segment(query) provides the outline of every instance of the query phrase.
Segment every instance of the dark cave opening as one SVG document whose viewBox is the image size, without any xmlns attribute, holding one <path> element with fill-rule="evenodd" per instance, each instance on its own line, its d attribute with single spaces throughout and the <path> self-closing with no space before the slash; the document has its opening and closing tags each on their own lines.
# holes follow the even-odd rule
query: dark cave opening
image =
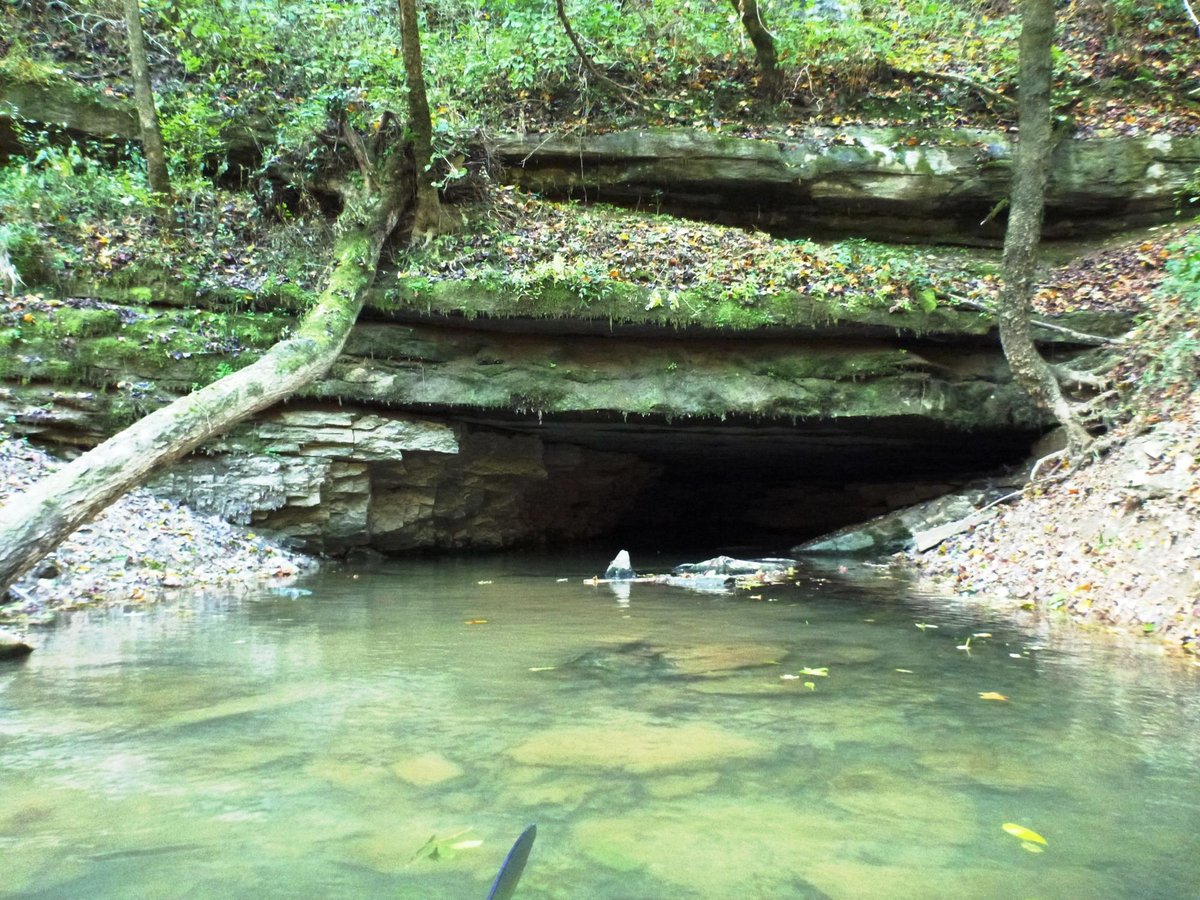
<svg viewBox="0 0 1200 900">
<path fill-rule="evenodd" d="M 1021 430 L 967 432 L 935 426 L 920 418 L 897 417 L 886 420 L 840 420 L 812 423 L 713 422 L 701 424 L 654 422 L 548 422 L 516 426 L 516 430 L 538 435 L 548 447 L 567 445 L 607 454 L 619 454 L 628 460 L 627 479 L 612 478 L 604 502 L 611 525 L 600 538 L 615 545 L 663 550 L 712 548 L 712 552 L 786 554 L 797 543 L 902 507 L 949 493 L 974 480 L 1003 476 L 1004 470 L 1026 459 L 1039 433 Z M 551 488 L 546 502 L 554 503 L 559 492 Z"/>
</svg>

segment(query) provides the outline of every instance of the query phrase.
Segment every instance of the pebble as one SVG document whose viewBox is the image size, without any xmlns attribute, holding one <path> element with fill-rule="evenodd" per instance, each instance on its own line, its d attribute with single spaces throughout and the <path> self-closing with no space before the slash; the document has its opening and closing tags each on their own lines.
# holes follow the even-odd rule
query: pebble
<svg viewBox="0 0 1200 900">
<path fill-rule="evenodd" d="M 181 590 L 248 588 L 265 584 L 283 585 L 316 568 L 317 562 L 247 528 L 196 513 L 177 502 L 158 497 L 143 488 L 129 492 L 89 523 L 80 527 L 10 589 L 8 598 L 0 601 L 0 622 L 25 626 L 51 623 L 58 612 L 111 604 L 136 605 L 153 603 Z M 14 500 L 37 480 L 62 464 L 45 452 L 20 439 L 0 438 L 0 506 Z"/>
</svg>

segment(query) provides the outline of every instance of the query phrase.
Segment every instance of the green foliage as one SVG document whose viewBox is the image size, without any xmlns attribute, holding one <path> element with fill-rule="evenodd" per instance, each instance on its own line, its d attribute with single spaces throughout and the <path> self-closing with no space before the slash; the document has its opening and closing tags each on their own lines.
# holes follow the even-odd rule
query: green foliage
<svg viewBox="0 0 1200 900">
<path fill-rule="evenodd" d="M 1151 317 L 1140 330 L 1137 354 L 1143 358 L 1144 375 L 1139 386 L 1145 390 L 1170 393 L 1193 390 L 1200 381 L 1200 233 L 1193 232 L 1171 248 L 1172 256 L 1167 265 L 1167 274 Z"/>
<path fill-rule="evenodd" d="M 0 240 L 8 250 L 14 264 L 26 280 L 45 280 L 60 273 L 78 260 L 68 243 L 61 242 L 56 235 L 60 228 L 76 229 L 91 223 L 118 221 L 140 211 L 150 214 L 153 206 L 143 170 L 139 167 L 112 169 L 73 144 L 64 148 L 51 145 L 44 140 L 34 142 L 34 153 L 30 159 L 15 158 L 0 170 L 0 221 L 5 222 Z"/>
</svg>

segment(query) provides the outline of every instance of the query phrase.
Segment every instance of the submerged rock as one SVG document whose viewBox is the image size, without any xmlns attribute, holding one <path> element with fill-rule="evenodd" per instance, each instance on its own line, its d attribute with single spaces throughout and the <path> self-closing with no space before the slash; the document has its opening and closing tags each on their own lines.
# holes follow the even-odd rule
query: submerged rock
<svg viewBox="0 0 1200 900">
<path fill-rule="evenodd" d="M 633 569 L 629 553 L 625 550 L 621 550 L 610 563 L 607 568 L 604 577 L 609 580 L 629 580 L 637 577 Z"/>
<path fill-rule="evenodd" d="M 392 766 L 392 770 L 400 779 L 419 787 L 435 785 L 461 776 L 464 772 L 460 766 L 436 751 L 431 751 L 419 755 L 401 760 Z"/>
<path fill-rule="evenodd" d="M 551 729 L 538 734 L 509 751 L 509 756 L 522 765 L 626 771 L 635 773 L 664 772 L 697 767 L 725 760 L 758 757 L 770 754 L 770 748 L 735 733 L 716 726 L 698 722 L 672 726 L 651 724 L 635 719 L 627 719 Z"/>
</svg>

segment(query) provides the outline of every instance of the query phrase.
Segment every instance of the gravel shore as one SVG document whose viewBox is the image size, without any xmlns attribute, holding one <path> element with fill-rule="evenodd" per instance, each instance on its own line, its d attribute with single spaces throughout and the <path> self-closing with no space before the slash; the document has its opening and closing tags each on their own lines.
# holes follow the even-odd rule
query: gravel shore
<svg viewBox="0 0 1200 900">
<path fill-rule="evenodd" d="M 1135 633 L 1195 654 L 1200 648 L 1200 393 L 1143 432 L 1131 429 L 1123 442 L 1102 459 L 1054 483 L 1028 486 L 1016 503 L 1003 509 L 996 517 L 913 558 L 927 585 L 951 589 L 958 595 L 978 595 L 987 601 Z"/>
<path fill-rule="evenodd" d="M 174 501 L 162 499 L 142 488 L 128 493 L 90 523 L 81 527 L 12 588 L 6 602 L 0 602 L 0 622 L 14 629 L 51 622 L 57 612 L 99 605 L 138 605 L 156 602 L 179 590 L 215 589 L 240 591 L 268 583 L 282 585 L 302 573 L 316 569 L 316 561 L 242 527 L 196 513 Z M 21 502 L 19 495 L 42 476 L 62 463 L 22 440 L 4 438 L 0 440 L 0 505 Z"/>
</svg>

